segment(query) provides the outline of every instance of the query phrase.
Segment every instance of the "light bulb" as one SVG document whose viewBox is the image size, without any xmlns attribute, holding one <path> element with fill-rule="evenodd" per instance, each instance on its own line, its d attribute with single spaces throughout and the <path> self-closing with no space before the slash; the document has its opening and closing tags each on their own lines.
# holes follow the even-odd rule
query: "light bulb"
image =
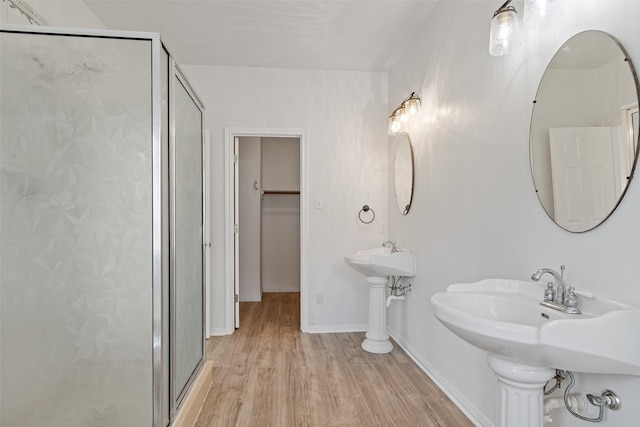
<svg viewBox="0 0 640 427">
<path fill-rule="evenodd" d="M 492 56 L 500 56 L 508 54 L 512 50 L 520 46 L 520 29 L 515 8 L 510 6 L 496 12 L 491 22 L 490 37 L 490 44 L 489 51 Z"/>
<path fill-rule="evenodd" d="M 397 114 L 399 118 L 402 123 L 407 123 L 409 119 L 409 116 L 407 110 L 403 104 L 397 111 Z"/>
<path fill-rule="evenodd" d="M 389 133 L 391 134 L 395 134 L 400 132 L 401 128 L 401 124 L 399 119 L 396 113 L 395 113 L 390 117 L 389 122 Z"/>
<path fill-rule="evenodd" d="M 420 99 L 416 97 L 411 97 L 410 99 L 406 101 L 405 106 L 406 109 L 409 115 L 412 116 L 416 115 L 418 111 L 420 108 Z"/>
</svg>

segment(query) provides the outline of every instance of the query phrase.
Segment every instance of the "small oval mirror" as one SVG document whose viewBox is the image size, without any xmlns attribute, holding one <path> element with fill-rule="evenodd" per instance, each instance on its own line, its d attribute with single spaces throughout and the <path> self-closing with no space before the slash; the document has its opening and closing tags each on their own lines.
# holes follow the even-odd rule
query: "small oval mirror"
<svg viewBox="0 0 640 427">
<path fill-rule="evenodd" d="M 408 135 L 404 133 L 390 136 L 391 142 L 395 142 L 396 146 L 394 168 L 396 199 L 399 210 L 403 215 L 407 215 L 411 206 L 413 193 L 414 173 L 414 162 L 411 142 Z"/>
<path fill-rule="evenodd" d="M 606 220 L 618 205 L 628 187 L 634 172 L 638 149 L 638 85 L 636 73 L 622 45 L 609 34 L 599 31 L 585 31 L 570 38 L 558 51 L 549 63 L 539 85 L 532 114 L 530 134 L 530 160 L 535 189 L 541 204 L 551 219 L 561 227 L 571 232 L 584 232 L 596 227 Z"/>
</svg>

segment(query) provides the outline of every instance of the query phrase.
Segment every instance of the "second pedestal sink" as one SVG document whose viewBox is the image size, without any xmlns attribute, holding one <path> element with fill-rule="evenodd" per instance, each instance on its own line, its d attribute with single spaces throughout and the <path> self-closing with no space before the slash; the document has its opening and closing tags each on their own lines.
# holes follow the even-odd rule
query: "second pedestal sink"
<svg viewBox="0 0 640 427">
<path fill-rule="evenodd" d="M 594 373 L 640 375 L 640 339 L 637 333 L 637 326 L 640 322 L 640 309 L 625 303 L 611 300 L 585 290 L 576 289 L 582 314 L 568 314 L 539 305 L 544 295 L 544 286 L 536 282 L 505 279 L 489 279 L 473 283 L 454 284 L 448 287 L 447 291 L 431 296 L 431 306 L 435 317 L 454 333 L 471 344 L 488 352 L 488 363 L 498 379 L 498 427 L 525 426 L 543 426 L 542 412 L 543 386 L 554 374 L 556 369 Z"/>
<path fill-rule="evenodd" d="M 566 314 L 540 305 L 544 292 L 544 286 L 536 282 L 502 279 L 488 279 L 481 282 L 450 285 L 445 292 L 432 295 L 431 302 L 434 315 L 453 332 L 470 343 L 487 351 L 521 363 L 574 371 L 596 373 L 640 375 L 640 340 L 637 336 L 637 328 L 640 323 L 640 309 L 631 305 L 605 298 L 595 293 L 577 289 L 582 314 Z"/>
<path fill-rule="evenodd" d="M 346 263 L 354 269 L 366 276 L 370 288 L 369 307 L 369 320 L 366 338 L 362 344 L 362 348 L 368 352 L 380 354 L 388 353 L 393 350 L 393 346 L 389 339 L 387 331 L 386 308 L 386 287 L 390 276 L 415 276 L 415 255 L 405 250 L 394 251 L 390 248 L 379 247 L 377 248 L 357 251 L 344 257 Z"/>
</svg>

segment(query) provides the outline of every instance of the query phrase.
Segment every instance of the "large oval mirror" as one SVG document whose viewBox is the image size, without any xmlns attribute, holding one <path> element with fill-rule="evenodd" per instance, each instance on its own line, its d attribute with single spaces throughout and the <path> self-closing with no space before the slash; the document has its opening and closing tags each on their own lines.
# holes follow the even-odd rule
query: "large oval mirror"
<svg viewBox="0 0 640 427">
<path fill-rule="evenodd" d="M 403 215 L 407 215 L 411 206 L 413 193 L 414 175 L 414 162 L 411 142 L 408 135 L 403 133 L 391 136 L 391 143 L 395 142 L 396 148 L 395 154 L 394 171 L 396 199 L 399 210 Z"/>
<path fill-rule="evenodd" d="M 621 44 L 609 34 L 599 31 L 585 31 L 570 38 L 558 51 L 550 62 L 541 80 L 534 103 L 530 133 L 530 157 L 532 174 L 537 195 L 547 214 L 561 227 L 572 232 L 583 232 L 597 227 L 615 210 L 628 187 L 634 172 L 638 151 L 638 80 L 633 66 Z"/>
</svg>

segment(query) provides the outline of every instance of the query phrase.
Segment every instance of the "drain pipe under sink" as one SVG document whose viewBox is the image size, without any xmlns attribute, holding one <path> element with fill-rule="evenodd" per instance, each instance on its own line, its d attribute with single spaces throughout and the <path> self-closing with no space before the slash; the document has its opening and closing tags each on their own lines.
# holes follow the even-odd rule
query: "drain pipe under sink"
<svg viewBox="0 0 640 427">
<path fill-rule="evenodd" d="M 553 398 L 549 397 L 544 399 L 544 423 L 552 423 L 551 412 L 552 410 L 565 407 L 565 403 L 563 397 L 557 397 Z M 568 395 L 568 402 L 571 408 L 576 411 L 584 411 L 587 407 L 587 402 L 585 397 L 580 393 L 572 393 Z"/>
<path fill-rule="evenodd" d="M 403 277 L 390 276 L 391 286 L 387 286 L 390 288 L 390 294 L 386 300 L 386 309 L 391 305 L 392 300 L 400 300 L 404 301 L 406 293 L 411 291 L 412 285 L 410 284 L 405 285 L 401 283 L 403 279 Z"/>
<path fill-rule="evenodd" d="M 405 295 L 398 296 L 392 295 L 390 295 L 387 297 L 386 304 L 387 309 L 391 304 L 392 300 L 405 300 Z"/>
</svg>

